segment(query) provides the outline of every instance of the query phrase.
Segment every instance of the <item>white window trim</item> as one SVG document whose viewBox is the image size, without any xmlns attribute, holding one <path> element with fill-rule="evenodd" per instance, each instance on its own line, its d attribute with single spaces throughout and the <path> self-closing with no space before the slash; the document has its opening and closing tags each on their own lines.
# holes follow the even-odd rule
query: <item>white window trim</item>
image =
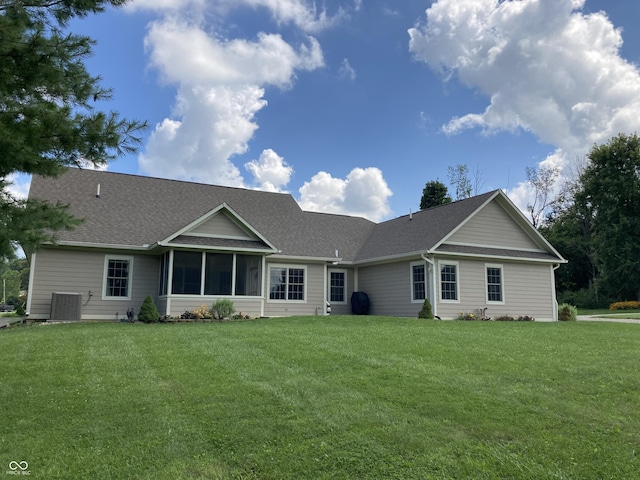
<svg viewBox="0 0 640 480">
<path fill-rule="evenodd" d="M 336 305 L 345 305 L 348 303 L 347 298 L 348 274 L 346 269 L 340 269 L 330 268 L 328 271 L 328 300 L 331 304 Z M 340 302 L 331 300 L 331 273 L 344 273 L 344 301 Z"/>
<path fill-rule="evenodd" d="M 309 282 L 307 266 L 306 265 L 286 264 L 267 264 L 267 291 L 264 293 L 268 303 L 293 303 L 306 304 L 308 296 L 307 293 L 307 287 Z M 287 279 L 289 274 L 288 269 L 300 269 L 304 271 L 304 281 L 303 290 L 304 300 L 289 300 L 288 298 L 282 299 L 270 299 L 271 285 L 271 277 L 270 272 L 271 268 L 287 269 Z M 286 296 L 288 296 L 288 288 L 285 291 Z M 286 284 L 288 286 L 288 280 Z"/>
<path fill-rule="evenodd" d="M 505 291 L 504 284 L 505 286 L 504 269 L 502 264 L 485 263 L 484 273 L 485 281 L 485 291 L 486 303 L 490 305 L 505 305 Z M 487 271 L 488 268 L 495 268 L 500 269 L 501 274 L 500 275 L 501 285 L 500 283 L 501 293 L 501 301 L 490 301 L 489 296 L 488 285 L 489 287 Z"/>
<path fill-rule="evenodd" d="M 440 260 L 438 263 L 437 277 L 438 281 L 438 300 L 440 303 L 459 304 L 461 300 L 460 283 L 460 270 L 458 261 Z M 441 270 L 443 265 L 455 266 L 456 270 L 456 300 L 444 299 L 442 297 L 442 281 Z"/>
<path fill-rule="evenodd" d="M 132 256 L 108 254 L 110 255 L 105 255 L 104 264 L 103 276 L 102 299 L 107 300 L 124 301 L 131 300 L 132 283 L 133 277 L 134 257 Z M 107 296 L 108 283 L 107 281 L 109 260 L 124 260 L 129 262 L 129 268 L 128 272 L 129 276 L 127 284 L 127 297 L 119 296 Z"/>
<path fill-rule="evenodd" d="M 425 261 L 421 261 L 410 262 L 410 276 L 409 274 L 410 282 L 410 293 L 411 303 L 423 304 L 425 299 L 416 299 L 414 296 L 414 275 L 413 277 L 414 270 L 414 266 L 422 266 L 424 269 L 425 296 L 425 298 L 429 298 L 428 287 L 428 268 Z"/>
</svg>

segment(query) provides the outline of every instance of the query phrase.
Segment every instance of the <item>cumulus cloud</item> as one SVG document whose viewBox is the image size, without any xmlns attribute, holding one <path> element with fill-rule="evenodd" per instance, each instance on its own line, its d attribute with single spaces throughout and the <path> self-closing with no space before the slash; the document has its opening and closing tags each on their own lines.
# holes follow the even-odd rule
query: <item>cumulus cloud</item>
<svg viewBox="0 0 640 480">
<path fill-rule="evenodd" d="M 294 169 L 284 161 L 284 159 L 271 149 L 266 149 L 261 154 L 259 159 L 251 161 L 245 164 L 245 168 L 252 174 L 256 183 L 261 190 L 276 192 L 282 192 L 289 182 Z"/>
<path fill-rule="evenodd" d="M 300 197 L 299 202 L 303 210 L 345 214 L 364 217 L 374 221 L 379 221 L 390 214 L 389 198 L 392 194 L 384 178 L 380 169 L 373 167 L 367 168 L 355 168 L 347 175 L 346 179 L 334 178 L 329 173 L 321 171 L 299 189 Z"/>
<path fill-rule="evenodd" d="M 426 12 L 426 22 L 409 29 L 410 50 L 419 61 L 425 62 L 448 78 L 454 78 L 487 96 L 490 100 L 484 112 L 472 112 L 449 121 L 442 130 L 451 135 L 473 128 L 480 128 L 485 134 L 522 129 L 535 135 L 541 142 L 557 147 L 547 161 L 563 166 L 577 156 L 582 156 L 596 143 L 603 143 L 620 132 L 634 132 L 637 128 L 637 120 L 640 116 L 640 73 L 637 67 L 621 57 L 622 34 L 602 11 L 586 15 L 580 12 L 586 0 L 437 0 Z"/>
<path fill-rule="evenodd" d="M 297 72 L 312 71 L 324 66 L 323 51 L 318 41 L 312 34 L 341 22 L 363 6 L 361 0 L 356 0 L 348 7 L 340 7 L 330 13 L 324 8 L 317 8 L 315 2 L 306 0 L 220 0 L 214 3 L 203 0 L 136 0 L 127 8 L 152 10 L 161 16 L 149 24 L 145 44 L 150 66 L 159 73 L 162 83 L 176 87 L 176 96 L 170 117 L 158 123 L 150 136 L 144 151 L 139 157 L 139 167 L 143 172 L 156 176 L 262 189 L 272 191 L 285 191 L 294 169 L 272 149 L 265 149 L 258 158 L 245 163 L 244 168 L 253 178 L 247 182 L 233 162 L 234 156 L 245 154 L 258 126 L 256 114 L 267 106 L 266 87 L 276 87 L 284 90 L 294 88 Z M 302 206 L 306 209 L 367 216 L 373 219 L 379 219 L 389 214 L 388 198 L 391 193 L 379 169 L 354 169 L 346 179 L 335 179 L 325 172 L 318 173 L 300 189 Z M 279 33 L 257 32 L 254 38 L 227 38 L 225 20 L 231 10 L 242 8 L 266 9 L 279 27 L 287 25 L 298 29 L 307 36 L 301 44 L 294 45 L 284 40 Z M 345 58 L 339 73 L 355 80 L 355 71 Z"/>
<path fill-rule="evenodd" d="M 259 33 L 255 42 L 244 39 L 220 39 L 206 32 L 199 26 L 183 20 L 165 19 L 151 24 L 145 42 L 151 65 L 158 70 L 167 84 L 176 84 L 178 89 L 171 118 L 166 118 L 156 126 L 148 141 L 145 151 L 138 159 L 142 171 L 157 176 L 186 179 L 241 187 L 245 181 L 231 160 L 232 156 L 245 153 L 248 149 L 248 144 L 258 126 L 255 120 L 256 113 L 267 105 L 264 87 L 269 85 L 290 89 L 297 70 L 314 70 L 323 65 L 323 56 L 319 43 L 312 37 L 297 49 L 284 41 L 280 35 Z"/>
</svg>

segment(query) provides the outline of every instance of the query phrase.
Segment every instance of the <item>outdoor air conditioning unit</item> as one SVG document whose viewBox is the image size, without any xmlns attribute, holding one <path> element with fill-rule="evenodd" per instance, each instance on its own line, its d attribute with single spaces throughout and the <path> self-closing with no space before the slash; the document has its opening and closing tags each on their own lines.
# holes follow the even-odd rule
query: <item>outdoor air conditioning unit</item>
<svg viewBox="0 0 640 480">
<path fill-rule="evenodd" d="M 81 317 L 82 295 L 78 293 L 73 293 L 53 292 L 52 295 L 50 317 L 50 321 L 80 321 Z"/>
</svg>

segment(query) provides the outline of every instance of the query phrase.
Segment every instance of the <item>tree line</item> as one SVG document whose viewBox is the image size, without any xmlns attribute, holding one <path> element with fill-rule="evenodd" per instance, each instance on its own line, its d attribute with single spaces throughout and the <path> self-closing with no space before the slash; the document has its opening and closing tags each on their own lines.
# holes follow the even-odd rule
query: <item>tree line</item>
<svg viewBox="0 0 640 480">
<path fill-rule="evenodd" d="M 556 271 L 556 285 L 559 301 L 585 308 L 603 307 L 614 301 L 640 300 L 640 140 L 636 134 L 629 135 L 621 133 L 604 144 L 594 146 L 583 161 L 577 161 L 573 171 L 565 172 L 563 185 L 555 188 L 561 172 L 558 166 L 527 167 L 524 171 L 533 196 L 526 207 L 526 214 L 533 225 L 569 262 Z M 476 187 L 483 184 L 477 170 L 472 180 L 467 165 L 448 167 L 448 177 L 455 193 L 455 201 L 479 193 Z M 446 185 L 437 179 L 425 183 L 419 209 L 425 209 L 453 201 Z"/>
</svg>

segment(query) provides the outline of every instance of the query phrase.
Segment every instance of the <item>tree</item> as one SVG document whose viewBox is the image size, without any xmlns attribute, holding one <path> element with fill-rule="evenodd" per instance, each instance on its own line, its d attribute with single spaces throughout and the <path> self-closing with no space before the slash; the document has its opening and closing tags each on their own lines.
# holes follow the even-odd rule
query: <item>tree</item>
<svg viewBox="0 0 640 480">
<path fill-rule="evenodd" d="M 2 288 L 2 303 L 7 303 L 8 298 L 13 301 L 10 303 L 15 303 L 15 300 L 19 297 L 20 293 L 20 275 L 18 271 L 12 270 L 8 270 L 1 276 L 0 288 Z"/>
<path fill-rule="evenodd" d="M 468 198 L 472 196 L 473 186 L 469 176 L 469 167 L 465 164 L 456 164 L 458 165 L 448 167 L 448 175 L 451 185 L 454 186 L 456 195 L 455 200 L 459 200 Z"/>
<path fill-rule="evenodd" d="M 621 300 L 640 300 L 640 269 L 637 262 L 640 257 L 640 179 L 640 138 L 635 134 L 631 135 L 619 134 L 604 145 L 594 146 L 588 155 L 590 162 L 581 177 L 582 189 L 576 196 L 575 202 L 588 212 L 592 220 L 592 236 L 595 259 L 599 268 L 602 283 L 612 295 Z"/>
<path fill-rule="evenodd" d="M 146 323 L 154 323 L 158 321 L 160 315 L 159 314 L 156 306 L 152 297 L 149 294 L 144 300 L 139 312 L 138 317 L 139 320 Z"/>
<path fill-rule="evenodd" d="M 422 210 L 436 206 L 450 203 L 452 200 L 448 193 L 447 188 L 441 181 L 436 180 L 427 182 L 424 187 L 420 203 L 420 209 Z"/>
<path fill-rule="evenodd" d="M 554 186 L 561 169 L 557 166 L 542 166 L 538 167 L 526 167 L 525 170 L 528 184 L 533 188 L 533 199 L 532 203 L 528 203 L 526 208 L 534 227 L 537 228 L 542 224 L 545 217 L 545 213 L 551 205 L 553 201 L 552 195 Z"/>
<path fill-rule="evenodd" d="M 100 166 L 119 155 L 136 151 L 141 141 L 139 135 L 147 126 L 146 122 L 121 119 L 116 112 L 106 113 L 94 110 L 97 102 L 112 98 L 112 90 L 100 87 L 100 78 L 89 75 L 83 62 L 91 54 L 94 40 L 64 31 L 70 19 L 104 11 L 106 6 L 122 7 L 128 0 L 70 0 L 60 1 L 38 0 L 0 0 L 0 257 L 10 256 L 17 244 L 31 250 L 44 241 L 54 241 L 56 230 L 74 228 L 80 222 L 70 215 L 66 206 L 16 198 L 8 190 L 10 176 L 16 172 L 49 176 L 59 175 L 68 167 Z"/>
</svg>

